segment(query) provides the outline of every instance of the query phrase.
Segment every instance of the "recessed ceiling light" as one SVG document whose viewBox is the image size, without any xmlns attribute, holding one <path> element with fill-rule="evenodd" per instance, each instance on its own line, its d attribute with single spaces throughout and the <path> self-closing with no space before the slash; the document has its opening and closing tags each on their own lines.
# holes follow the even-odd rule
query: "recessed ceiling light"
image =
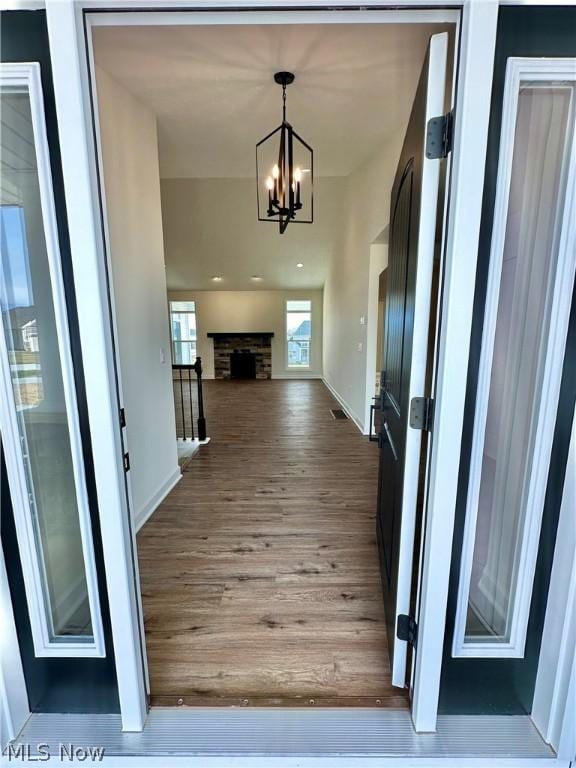
<svg viewBox="0 0 576 768">
<path fill-rule="evenodd" d="M 257 281 L 262 281 L 263 278 L 260 276 L 255 275 L 250 277 L 251 280 L 254 281 L 259 282 Z"/>
<path fill-rule="evenodd" d="M 215 282 L 221 282 L 222 280 L 222 276 L 212 276 L 211 280 Z"/>
<path fill-rule="evenodd" d="M 297 268 L 303 268 L 303 263 L 298 263 L 296 264 Z"/>
</svg>

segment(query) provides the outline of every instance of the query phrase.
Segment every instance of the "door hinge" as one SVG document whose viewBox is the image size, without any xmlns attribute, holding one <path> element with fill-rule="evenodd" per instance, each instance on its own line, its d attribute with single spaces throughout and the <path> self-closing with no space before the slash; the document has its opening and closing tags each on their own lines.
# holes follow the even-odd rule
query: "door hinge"
<svg viewBox="0 0 576 768">
<path fill-rule="evenodd" d="M 412 646 L 416 647 L 417 639 L 417 624 L 414 618 L 411 616 L 403 614 L 399 614 L 397 618 L 397 624 L 396 635 L 398 639 L 406 641 Z"/>
<path fill-rule="evenodd" d="M 409 422 L 411 428 L 431 432 L 433 427 L 434 405 L 434 399 L 425 397 L 416 397 L 411 399 Z"/>
<path fill-rule="evenodd" d="M 126 422 L 125 409 L 121 408 L 119 412 L 120 422 L 121 429 L 126 427 Z"/>
<path fill-rule="evenodd" d="M 426 145 L 426 157 L 429 159 L 437 159 L 446 158 L 452 149 L 453 143 L 453 125 L 454 121 L 453 110 L 444 115 L 432 118 L 428 122 L 427 126 Z"/>
<path fill-rule="evenodd" d="M 130 470 L 130 461 L 129 452 L 125 453 L 123 457 L 123 461 L 124 471 L 127 472 Z"/>
</svg>

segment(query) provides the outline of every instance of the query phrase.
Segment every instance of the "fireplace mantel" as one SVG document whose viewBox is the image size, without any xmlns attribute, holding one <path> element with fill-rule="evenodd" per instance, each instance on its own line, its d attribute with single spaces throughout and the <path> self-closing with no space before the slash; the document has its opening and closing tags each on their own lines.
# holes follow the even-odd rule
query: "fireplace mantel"
<svg viewBox="0 0 576 768">
<path fill-rule="evenodd" d="M 275 334 L 272 332 L 262 332 L 249 331 L 245 332 L 208 332 L 207 335 L 208 338 L 220 339 L 225 338 L 244 338 L 253 337 L 272 338 Z"/>
</svg>

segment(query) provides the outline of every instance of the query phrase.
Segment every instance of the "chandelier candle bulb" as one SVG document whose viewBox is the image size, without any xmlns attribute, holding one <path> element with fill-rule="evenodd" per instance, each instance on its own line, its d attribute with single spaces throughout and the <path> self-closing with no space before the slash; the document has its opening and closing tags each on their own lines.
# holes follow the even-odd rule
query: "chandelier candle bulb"
<svg viewBox="0 0 576 768">
<path fill-rule="evenodd" d="M 294 176 L 296 184 L 296 202 L 295 204 L 297 209 L 300 209 L 302 207 L 301 200 L 301 181 L 302 175 L 301 170 L 298 168 L 296 168 Z"/>
<path fill-rule="evenodd" d="M 273 182 L 273 201 L 277 206 L 279 202 L 278 187 L 279 169 L 278 165 L 274 165 L 272 170 Z"/>
<path fill-rule="evenodd" d="M 268 215 L 270 216 L 274 214 L 273 206 L 272 191 L 274 184 L 272 177 L 269 176 L 266 181 L 266 185 L 268 192 Z"/>
</svg>

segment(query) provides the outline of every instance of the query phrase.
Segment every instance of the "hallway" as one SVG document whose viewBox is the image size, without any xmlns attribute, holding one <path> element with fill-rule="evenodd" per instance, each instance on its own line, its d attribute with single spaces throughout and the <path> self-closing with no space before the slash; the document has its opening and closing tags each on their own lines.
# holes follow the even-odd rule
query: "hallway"
<svg viewBox="0 0 576 768">
<path fill-rule="evenodd" d="M 152 704 L 173 706 L 180 702 L 189 705 L 309 705 L 312 698 L 317 706 L 407 706 L 406 694 L 391 686 L 375 532 L 378 449 L 348 420 L 334 420 L 329 410 L 339 406 L 320 380 L 276 380 L 268 381 L 206 381 L 204 391 L 210 443 L 202 448 L 185 467 L 183 478 L 137 536 L 151 688 Z"/>
</svg>

